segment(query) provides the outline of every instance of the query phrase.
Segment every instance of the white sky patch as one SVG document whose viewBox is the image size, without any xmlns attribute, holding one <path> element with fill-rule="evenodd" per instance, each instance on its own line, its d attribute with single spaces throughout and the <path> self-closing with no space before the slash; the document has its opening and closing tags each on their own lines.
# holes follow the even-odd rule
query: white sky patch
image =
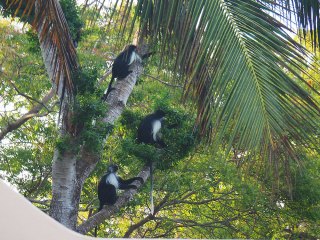
<svg viewBox="0 0 320 240">
<path fill-rule="evenodd" d="M 279 7 L 276 7 L 272 10 L 276 13 L 269 12 L 267 11 L 266 13 L 273 17 L 280 22 L 286 26 L 287 26 L 287 28 L 291 29 L 291 31 L 287 29 L 283 29 L 289 36 L 293 38 L 297 35 L 298 27 L 296 23 L 297 23 L 297 19 L 295 13 L 293 12 L 289 13 L 291 14 L 287 16 L 282 16 L 280 15 L 283 10 L 278 6 Z"/>
<path fill-rule="evenodd" d="M 0 101 L 0 112 L 12 112 L 18 110 L 15 107 L 14 103 L 11 103 L 13 102 L 7 104 L 6 102 L 4 105 L 3 101 Z M 24 107 L 22 107 L 18 109 L 19 113 L 24 114 L 28 112 L 28 110 Z M 19 101 L 23 101 L 23 100 L 22 96 L 21 99 L 18 99 L 17 102 Z"/>
<path fill-rule="evenodd" d="M 116 1 L 117 0 L 109 0 L 104 2 L 104 7 L 109 7 L 114 5 Z M 96 6 L 97 1 L 95 0 L 88 0 L 87 3 L 87 5 L 93 7 L 91 6 Z M 77 1 L 77 5 L 84 5 L 86 1 L 87 0 L 75 0 Z M 98 3 L 98 6 L 101 6 L 101 4 L 98 0 L 99 5 Z M 134 4 L 136 4 L 136 1 L 134 1 Z"/>
</svg>

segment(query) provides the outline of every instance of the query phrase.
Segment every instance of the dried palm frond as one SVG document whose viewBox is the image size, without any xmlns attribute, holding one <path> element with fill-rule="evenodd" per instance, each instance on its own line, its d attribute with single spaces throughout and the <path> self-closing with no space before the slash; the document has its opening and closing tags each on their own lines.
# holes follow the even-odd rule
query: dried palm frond
<svg viewBox="0 0 320 240">
<path fill-rule="evenodd" d="M 78 62 L 76 53 L 66 19 L 58 1 L 56 0 L 15 0 L 13 1 L 7 1 L 4 7 L 10 10 L 14 10 L 13 16 L 18 16 L 22 18 L 31 14 L 35 14 L 31 16 L 32 22 L 32 27 L 37 31 L 45 63 L 51 80 L 57 90 L 58 94 L 62 101 L 65 95 L 72 98 L 74 91 L 73 74 L 78 70 Z"/>
</svg>

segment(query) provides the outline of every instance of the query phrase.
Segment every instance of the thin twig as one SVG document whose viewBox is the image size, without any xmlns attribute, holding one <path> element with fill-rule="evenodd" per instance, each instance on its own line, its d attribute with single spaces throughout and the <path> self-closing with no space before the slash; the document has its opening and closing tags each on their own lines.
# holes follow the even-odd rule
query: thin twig
<svg viewBox="0 0 320 240">
<path fill-rule="evenodd" d="M 43 107 L 47 109 L 47 111 L 50 111 L 46 105 L 42 102 L 32 97 L 27 95 L 27 94 L 21 92 L 15 84 L 10 80 L 8 80 L 10 84 L 11 84 L 18 94 L 19 95 L 24 97 L 29 100 L 37 102 L 37 103 L 42 105 Z"/>
<path fill-rule="evenodd" d="M 107 80 L 106 79 L 112 72 L 111 68 L 109 68 L 105 74 L 101 77 L 100 78 L 98 81 L 98 85 L 101 85 L 103 81 Z"/>
<path fill-rule="evenodd" d="M 51 207 L 50 206 L 51 199 L 42 200 L 38 200 L 30 198 L 27 199 L 30 201 L 30 202 L 39 204 L 43 205 L 47 207 Z"/>
<path fill-rule="evenodd" d="M 47 103 L 53 97 L 55 92 L 53 88 L 43 97 L 42 102 L 37 105 L 36 105 L 30 110 L 20 118 L 16 120 L 13 122 L 8 122 L 7 126 L 1 129 L 0 136 L 0 142 L 5 136 L 5 135 L 20 127 L 23 124 L 31 118 L 37 115 L 44 105 L 44 103 Z"/>
<path fill-rule="evenodd" d="M 154 77 L 148 74 L 143 73 L 142 75 L 149 77 L 163 84 L 171 87 L 180 88 L 182 89 L 183 87 L 184 86 L 171 84 L 169 83 L 164 81 L 159 79 L 159 78 Z"/>
</svg>

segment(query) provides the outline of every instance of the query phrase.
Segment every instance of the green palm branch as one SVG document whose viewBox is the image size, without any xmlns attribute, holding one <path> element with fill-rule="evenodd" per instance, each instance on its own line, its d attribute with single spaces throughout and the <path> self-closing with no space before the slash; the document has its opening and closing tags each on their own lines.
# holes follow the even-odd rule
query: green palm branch
<svg viewBox="0 0 320 240">
<path fill-rule="evenodd" d="M 135 17 L 140 17 L 140 27 L 150 34 L 154 41 L 161 44 L 162 58 L 167 59 L 175 59 L 175 69 L 184 85 L 184 96 L 193 98 L 197 103 L 199 132 L 208 135 L 220 144 L 228 129 L 232 128 L 228 150 L 236 142 L 239 148 L 259 152 L 270 148 L 275 148 L 284 136 L 289 136 L 292 145 L 300 144 L 317 146 L 317 142 L 312 135 L 318 130 L 319 116 L 319 105 L 305 89 L 309 87 L 300 75 L 308 67 L 307 60 L 310 56 L 306 49 L 294 41 L 286 32 L 287 27 L 272 16 L 280 14 L 263 1 L 243 0 L 196 0 L 182 1 L 178 0 L 164 1 L 138 0 Z M 317 92 L 311 89 L 316 94 Z"/>
</svg>

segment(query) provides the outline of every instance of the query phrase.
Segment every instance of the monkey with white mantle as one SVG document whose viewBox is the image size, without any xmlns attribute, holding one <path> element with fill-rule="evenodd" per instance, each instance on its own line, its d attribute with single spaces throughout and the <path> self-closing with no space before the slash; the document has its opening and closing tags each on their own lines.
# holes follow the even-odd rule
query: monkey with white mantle
<svg viewBox="0 0 320 240">
<path fill-rule="evenodd" d="M 124 48 L 124 49 L 115 59 L 112 66 L 112 74 L 110 82 L 102 98 L 104 102 L 107 98 L 108 94 L 113 90 L 112 85 L 114 81 L 114 79 L 120 80 L 126 78 L 133 71 L 129 70 L 129 69 L 131 65 L 135 62 L 137 62 L 141 63 L 143 59 L 147 58 L 155 52 L 150 52 L 145 54 L 141 56 L 137 53 L 137 46 L 133 45 L 129 45 Z"/>
<path fill-rule="evenodd" d="M 126 189 L 137 189 L 137 186 L 132 184 L 135 180 L 140 181 L 141 185 L 144 181 L 141 177 L 136 177 L 125 180 L 118 176 L 116 172 L 118 171 L 118 166 L 114 164 L 108 167 L 108 169 L 107 173 L 103 176 L 101 178 L 98 185 L 98 192 L 99 206 L 98 213 L 104 206 L 105 205 L 111 205 L 115 204 L 118 198 L 117 193 L 117 189 L 125 190 Z M 95 236 L 97 236 L 97 232 L 98 228 L 96 225 L 95 230 Z"/>
<path fill-rule="evenodd" d="M 138 132 L 137 137 L 138 143 L 153 144 L 160 147 L 161 148 L 163 148 L 167 146 L 164 142 L 160 137 L 160 130 L 165 116 L 165 112 L 161 110 L 157 110 L 157 111 L 153 113 L 148 115 L 143 119 L 138 128 Z M 153 193 L 153 176 L 152 161 L 153 160 L 149 159 L 150 169 L 150 175 L 151 187 L 150 192 L 151 212 L 152 216 L 154 214 Z"/>
<path fill-rule="evenodd" d="M 122 179 L 121 177 L 117 175 L 118 166 L 116 165 L 110 165 L 108 168 L 108 172 L 101 178 L 99 183 L 98 186 L 98 195 L 99 203 L 100 203 L 98 211 L 102 209 L 104 205 L 113 205 L 117 200 L 117 189 L 125 190 L 126 189 L 137 189 L 137 186 L 132 184 L 136 180 L 141 182 L 141 185 L 144 181 L 141 177 L 137 177 L 131 178 L 127 180 Z"/>
</svg>

